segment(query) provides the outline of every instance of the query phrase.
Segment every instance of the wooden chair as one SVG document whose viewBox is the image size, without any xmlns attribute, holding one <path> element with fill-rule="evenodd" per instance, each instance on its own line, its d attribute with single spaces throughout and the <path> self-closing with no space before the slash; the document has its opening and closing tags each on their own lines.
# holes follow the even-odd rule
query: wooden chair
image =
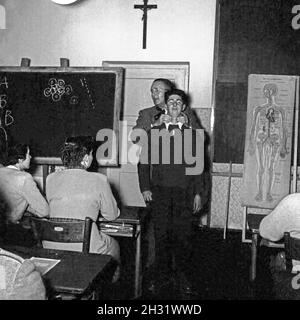
<svg viewBox="0 0 300 320">
<path fill-rule="evenodd" d="M 83 243 L 82 250 L 83 253 L 89 253 L 90 242 L 90 238 L 92 225 L 92 219 L 88 217 L 85 218 L 85 220 L 65 218 L 49 218 L 51 219 L 31 217 L 31 224 L 34 235 L 37 241 L 39 246 L 42 246 L 42 240 L 48 241 L 68 243 Z"/>
<path fill-rule="evenodd" d="M 257 250 L 259 245 L 268 247 L 273 248 L 283 248 L 284 246 L 282 242 L 283 241 L 274 242 L 264 239 L 261 238 L 259 234 L 259 227 L 261 220 L 266 216 L 263 214 L 255 214 L 251 213 L 247 215 L 247 221 L 249 228 L 251 232 L 251 257 L 250 276 L 250 280 L 251 282 L 255 281 L 256 277 L 257 259 L 257 254 L 258 256 Z"/>
<path fill-rule="evenodd" d="M 300 239 L 291 237 L 289 232 L 285 232 L 284 235 L 284 246 L 285 252 L 286 266 L 286 270 L 290 272 L 291 272 L 293 267 L 292 260 L 299 260 L 300 262 Z"/>
<path fill-rule="evenodd" d="M 87 254 L 89 253 L 90 243 L 90 239 L 93 219 L 86 217 L 85 220 L 66 218 L 44 218 L 30 217 L 31 225 L 34 236 L 37 241 L 38 246 L 42 247 L 42 240 L 49 241 L 67 243 L 83 243 L 82 249 L 82 253 Z M 58 294 L 60 295 L 55 295 L 55 299 L 69 300 L 79 298 L 75 296 L 67 294 Z M 79 297 L 85 299 L 96 299 L 96 293 L 94 292 L 87 297 Z"/>
<path fill-rule="evenodd" d="M 280 300 L 300 300 L 300 289 L 299 276 L 300 274 L 298 270 L 293 271 L 293 265 L 292 260 L 300 260 L 300 239 L 291 237 L 289 232 L 285 232 L 284 235 L 285 264 L 285 268 L 279 266 L 270 273 L 272 273 L 273 285 L 274 286 L 273 290 L 275 294 L 275 299 Z M 278 263 L 282 263 L 280 260 Z"/>
</svg>

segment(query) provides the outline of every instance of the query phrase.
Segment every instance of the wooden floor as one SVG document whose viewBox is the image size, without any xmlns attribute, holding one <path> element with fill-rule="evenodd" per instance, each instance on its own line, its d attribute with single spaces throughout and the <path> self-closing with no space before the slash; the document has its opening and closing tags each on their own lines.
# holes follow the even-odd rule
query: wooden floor
<svg viewBox="0 0 300 320">
<path fill-rule="evenodd" d="M 228 231 L 226 240 L 223 239 L 223 230 L 206 228 L 199 228 L 195 226 L 192 237 L 192 244 L 194 252 L 193 257 L 193 261 L 190 262 L 193 266 L 192 282 L 197 291 L 190 295 L 186 295 L 180 288 L 177 277 L 174 284 L 171 282 L 163 284 L 154 295 L 145 290 L 141 299 L 154 300 L 164 300 L 168 299 L 181 300 L 196 300 L 200 299 L 211 300 L 270 300 L 274 299 L 271 277 L 268 266 L 270 254 L 274 253 L 274 249 L 261 249 L 259 253 L 257 271 L 257 279 L 254 284 L 249 281 L 250 251 L 250 244 L 241 242 L 242 236 L 240 231 Z M 121 252 L 125 253 L 126 258 L 122 257 L 124 262 L 123 274 L 115 289 L 108 298 L 114 300 L 124 300 L 132 298 L 132 281 L 134 266 L 126 259 L 135 260 L 131 256 L 130 242 L 121 242 Z"/>
</svg>

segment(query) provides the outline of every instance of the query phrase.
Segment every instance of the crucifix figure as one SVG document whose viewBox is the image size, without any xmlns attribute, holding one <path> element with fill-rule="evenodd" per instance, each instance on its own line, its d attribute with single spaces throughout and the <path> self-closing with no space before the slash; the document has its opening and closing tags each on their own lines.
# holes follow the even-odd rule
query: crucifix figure
<svg viewBox="0 0 300 320">
<path fill-rule="evenodd" d="M 155 9 L 157 9 L 157 5 L 148 5 L 148 0 L 144 0 L 144 4 L 142 5 L 134 5 L 134 9 L 139 9 L 143 10 L 143 18 L 142 16 L 143 24 L 143 49 L 147 48 L 146 47 L 147 29 L 147 16 L 148 10 Z"/>
</svg>

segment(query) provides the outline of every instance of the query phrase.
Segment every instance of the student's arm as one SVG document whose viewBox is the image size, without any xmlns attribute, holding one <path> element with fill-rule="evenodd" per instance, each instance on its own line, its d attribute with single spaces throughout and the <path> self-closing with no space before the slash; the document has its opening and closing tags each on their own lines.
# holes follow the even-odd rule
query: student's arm
<svg viewBox="0 0 300 320">
<path fill-rule="evenodd" d="M 101 178 L 104 179 L 101 185 L 100 190 L 100 209 L 102 217 L 103 217 L 107 220 L 114 220 L 119 217 L 120 213 L 120 211 L 117 205 L 116 201 L 114 197 L 109 183 L 107 177 L 106 178 L 105 176 Z"/>
<path fill-rule="evenodd" d="M 137 167 L 138 171 L 139 186 L 142 194 L 146 191 L 150 191 L 150 175 L 151 155 L 151 131 L 147 131 L 147 145 L 142 146 L 141 150 L 140 159 L 140 160 Z"/>
<path fill-rule="evenodd" d="M 39 217 L 45 217 L 49 215 L 49 207 L 47 202 L 40 192 L 33 178 L 30 174 L 26 173 L 26 175 L 23 186 L 22 191 L 22 193 L 24 197 L 27 201 L 29 205 L 27 209 L 27 211 L 28 211 Z"/>
<path fill-rule="evenodd" d="M 300 205 L 300 194 L 291 194 L 286 197 L 277 205 L 275 209 L 262 220 L 259 227 L 260 236 L 272 241 L 278 241 L 283 238 L 285 232 L 289 232 L 296 229 L 300 226 L 300 217 L 299 213 Z"/>
<path fill-rule="evenodd" d="M 149 164 L 145 164 L 139 163 L 138 166 L 138 171 L 139 185 L 141 193 L 142 193 L 145 191 L 149 191 L 150 189 L 150 166 Z"/>
</svg>

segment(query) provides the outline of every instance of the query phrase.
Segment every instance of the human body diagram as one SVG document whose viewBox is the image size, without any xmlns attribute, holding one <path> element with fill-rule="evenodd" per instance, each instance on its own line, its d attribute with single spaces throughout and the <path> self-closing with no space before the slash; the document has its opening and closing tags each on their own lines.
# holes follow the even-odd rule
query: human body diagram
<svg viewBox="0 0 300 320">
<path fill-rule="evenodd" d="M 279 157 L 284 158 L 287 154 L 287 135 L 285 110 L 280 106 L 275 103 L 275 97 L 278 92 L 277 84 L 267 83 L 263 88 L 263 94 L 267 101 L 265 104 L 255 107 L 253 113 L 253 119 L 250 131 L 248 151 L 251 156 L 255 154 L 256 156 L 257 170 L 256 174 L 257 188 L 257 193 L 254 199 L 259 202 L 262 201 L 273 202 L 272 190 L 275 174 L 275 166 Z"/>
</svg>

